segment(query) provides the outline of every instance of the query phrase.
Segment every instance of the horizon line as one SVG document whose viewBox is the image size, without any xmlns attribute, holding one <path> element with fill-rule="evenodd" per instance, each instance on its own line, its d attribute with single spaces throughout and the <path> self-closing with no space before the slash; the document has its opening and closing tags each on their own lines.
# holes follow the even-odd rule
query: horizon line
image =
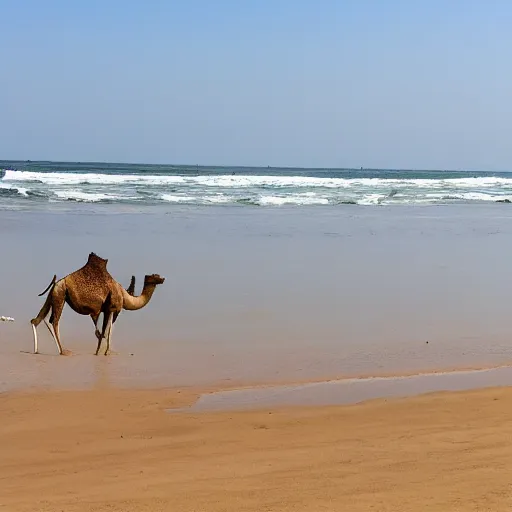
<svg viewBox="0 0 512 512">
<path fill-rule="evenodd" d="M 381 167 L 330 167 L 326 166 L 316 167 L 285 166 L 241 165 L 196 164 L 158 163 L 112 161 L 86 160 L 75 161 L 69 160 L 48 160 L 12 159 L 0 159 L 0 162 L 19 163 L 44 163 L 67 164 L 97 164 L 143 166 L 155 167 L 159 166 L 197 168 L 259 169 L 293 170 L 291 169 L 318 171 L 324 170 L 341 171 L 351 170 L 352 171 L 388 171 L 411 172 L 512 172 L 511 170 L 491 170 L 459 169 L 441 169 L 415 168 Z"/>
</svg>

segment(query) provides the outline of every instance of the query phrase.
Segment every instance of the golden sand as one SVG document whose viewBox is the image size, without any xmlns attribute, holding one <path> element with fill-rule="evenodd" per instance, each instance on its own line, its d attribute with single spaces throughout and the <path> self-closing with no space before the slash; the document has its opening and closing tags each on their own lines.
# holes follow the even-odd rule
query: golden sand
<svg viewBox="0 0 512 512">
<path fill-rule="evenodd" d="M 193 402 L 195 394 L 188 391 L 167 390 L 142 391 L 126 390 L 47 392 L 0 395 L 0 511 L 152 511 L 257 511 L 446 511 L 512 511 L 512 389 L 502 388 L 490 390 L 440 394 L 342 407 L 285 408 L 246 412 L 195 414 L 168 414 L 165 409 Z"/>
</svg>

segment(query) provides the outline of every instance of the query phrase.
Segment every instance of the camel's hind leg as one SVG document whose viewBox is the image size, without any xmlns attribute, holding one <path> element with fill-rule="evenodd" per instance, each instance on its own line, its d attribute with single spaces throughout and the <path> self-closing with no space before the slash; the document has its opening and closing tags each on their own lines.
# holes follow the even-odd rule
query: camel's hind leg
<svg viewBox="0 0 512 512">
<path fill-rule="evenodd" d="M 37 334 L 36 327 L 33 323 L 32 325 L 34 342 L 34 354 L 37 354 L 38 352 L 38 339 Z"/>
<path fill-rule="evenodd" d="M 38 337 L 36 328 L 39 324 L 41 320 L 37 317 L 31 321 L 33 331 L 34 343 L 34 354 L 38 354 Z M 52 330 L 47 322 L 45 318 L 43 318 L 43 320 L 51 335 L 54 340 L 56 341 L 55 336 Z"/>
<path fill-rule="evenodd" d="M 41 309 L 36 317 L 31 320 L 32 327 L 33 331 L 34 345 L 34 353 L 37 354 L 38 352 L 38 338 L 36 329 L 40 322 L 42 321 L 47 317 L 50 312 L 52 308 L 52 292 L 50 292 L 47 297 Z"/>
<path fill-rule="evenodd" d="M 60 342 L 59 325 L 59 323 L 57 322 L 53 324 L 53 325 L 55 333 L 55 340 L 57 344 L 60 356 L 61 355 L 63 355 L 63 351 L 62 346 Z"/>
<path fill-rule="evenodd" d="M 31 320 L 34 338 L 34 352 L 38 353 L 38 346 L 37 327 L 48 315 L 51 312 L 50 322 L 53 327 L 53 334 L 48 324 L 46 324 L 56 343 L 58 348 L 59 354 L 62 355 L 63 353 L 59 335 L 59 328 L 58 324 L 65 304 L 66 292 L 66 287 L 64 279 L 56 283 L 55 282 L 55 276 L 51 284 L 43 294 L 49 289 L 50 290 L 46 299 L 41 309 L 36 317 Z"/>
<path fill-rule="evenodd" d="M 57 325 L 57 332 L 54 332 L 46 320 L 47 319 L 44 319 L 44 323 L 48 329 L 51 335 L 57 346 L 60 356 L 63 353 L 61 344 L 60 343 L 58 336 L 58 322 Z M 37 324 L 33 323 L 32 324 L 34 339 L 34 353 L 37 354 L 38 352 L 38 338 L 37 334 L 36 325 Z"/>
<path fill-rule="evenodd" d="M 56 341 L 55 334 L 50 325 L 45 318 L 44 323 L 46 326 L 51 335 L 53 340 L 57 343 Z"/>
<path fill-rule="evenodd" d="M 60 356 L 63 352 L 62 346 L 60 340 L 59 322 L 65 304 L 65 300 L 60 300 L 60 298 L 54 301 L 52 314 L 50 318 L 50 322 L 52 325 L 55 334 L 54 339 L 57 345 Z"/>
</svg>

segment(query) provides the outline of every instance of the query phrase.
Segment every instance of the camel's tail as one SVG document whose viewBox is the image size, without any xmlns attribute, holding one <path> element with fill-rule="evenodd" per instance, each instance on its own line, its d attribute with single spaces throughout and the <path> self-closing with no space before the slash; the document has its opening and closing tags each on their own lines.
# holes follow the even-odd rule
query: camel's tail
<svg viewBox="0 0 512 512">
<path fill-rule="evenodd" d="M 51 282 L 45 290 L 37 296 L 41 296 L 45 295 L 56 282 L 56 276 L 55 274 Z"/>
<path fill-rule="evenodd" d="M 50 288 L 51 290 L 46 299 L 40 311 L 37 316 L 30 322 L 35 326 L 39 325 L 40 322 L 47 316 L 51 309 L 52 299 L 51 292 L 55 286 L 55 276 L 52 282 L 44 292 L 38 295 L 40 296 L 47 292 Z"/>
</svg>

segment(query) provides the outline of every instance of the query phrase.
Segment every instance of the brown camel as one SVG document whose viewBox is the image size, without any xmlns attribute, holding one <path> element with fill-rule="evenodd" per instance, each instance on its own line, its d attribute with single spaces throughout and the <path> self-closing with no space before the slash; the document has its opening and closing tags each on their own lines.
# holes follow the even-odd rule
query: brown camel
<svg viewBox="0 0 512 512">
<path fill-rule="evenodd" d="M 126 290 L 112 278 L 106 268 L 108 260 L 100 257 L 93 253 L 90 253 L 87 263 L 80 269 L 57 281 L 55 276 L 47 289 L 39 295 L 49 292 L 46 300 L 37 317 L 31 320 L 34 337 L 34 352 L 38 353 L 38 342 L 36 328 L 43 319 L 57 345 L 59 354 L 64 354 L 60 342 L 59 323 L 63 308 L 66 302 L 77 313 L 91 316 L 96 329 L 95 333 L 98 340 L 97 355 L 102 339 L 106 333 L 106 328 L 109 328 L 108 334 L 106 356 L 110 346 L 112 326 L 122 309 L 139 309 L 145 306 L 150 299 L 156 285 L 163 283 L 164 279 L 158 277 L 160 281 L 144 288 L 143 293 L 140 297 L 133 297 L 135 278 L 131 280 L 130 287 Z M 101 312 L 104 317 L 102 332 L 98 331 L 97 324 Z M 53 332 L 45 319 L 51 310 L 51 315 L 49 321 L 53 328 Z"/>
<path fill-rule="evenodd" d="M 39 296 L 43 295 L 50 290 L 47 298 L 38 316 L 31 321 L 34 333 L 34 352 L 37 353 L 37 334 L 35 329 L 43 319 L 57 345 L 60 354 L 63 353 L 60 341 L 58 325 L 65 302 L 69 303 L 72 308 L 78 313 L 91 316 L 96 329 L 96 337 L 101 335 L 97 328 L 98 319 L 105 306 L 106 301 L 112 287 L 113 279 L 106 269 L 108 261 L 91 252 L 85 266 L 60 280 L 56 283 L 56 275 L 49 286 Z M 45 319 L 51 309 L 50 323 L 53 327 L 53 331 Z M 133 276 L 130 288 L 134 289 L 135 280 Z M 67 287 L 71 288 L 71 293 L 68 293 Z M 75 303 L 78 307 L 74 307 Z"/>
</svg>

